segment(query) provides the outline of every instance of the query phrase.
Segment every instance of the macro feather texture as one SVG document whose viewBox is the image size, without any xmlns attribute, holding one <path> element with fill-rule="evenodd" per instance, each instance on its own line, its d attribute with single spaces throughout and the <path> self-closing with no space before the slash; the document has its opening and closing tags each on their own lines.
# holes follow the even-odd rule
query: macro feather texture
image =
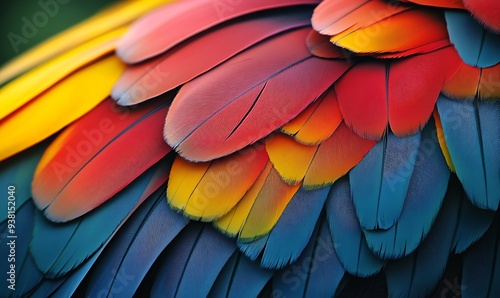
<svg viewBox="0 0 500 298">
<path fill-rule="evenodd" d="M 174 0 L 121 2 L 18 57 L 0 69 L 0 184 L 8 205 L 0 214 L 0 269 L 8 274 L 0 284 L 6 297 L 449 297 L 497 297 L 500 290 L 499 234 L 500 172 L 500 24 L 497 14 L 500 4 L 493 0 L 270 0 Z"/>
</svg>

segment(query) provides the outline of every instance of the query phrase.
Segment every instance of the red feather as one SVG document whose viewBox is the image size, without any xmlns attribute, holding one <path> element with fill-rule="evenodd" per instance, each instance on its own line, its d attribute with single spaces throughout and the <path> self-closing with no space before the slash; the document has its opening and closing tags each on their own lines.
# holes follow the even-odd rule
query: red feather
<svg viewBox="0 0 500 298">
<path fill-rule="evenodd" d="M 114 102 L 110 99 L 105 101 L 89 113 L 67 128 L 49 147 L 42 158 L 36 170 L 32 185 L 33 198 L 38 208 L 43 209 L 50 219 L 56 221 L 67 221 L 82 215 L 103 203 L 125 187 L 141 174 L 157 162 L 171 150 L 163 141 L 161 137 L 162 125 L 168 106 L 161 101 L 152 101 L 133 110 L 115 107 Z"/>
<path fill-rule="evenodd" d="M 388 94 L 388 102 L 389 120 L 392 131 L 399 136 L 405 136 L 416 132 L 423 127 L 428 120 L 434 108 L 436 101 L 443 86 L 458 70 L 462 61 L 453 47 L 448 47 L 428 54 L 415 56 L 405 59 L 400 60 L 392 65 L 389 71 Z"/>
<path fill-rule="evenodd" d="M 310 13 L 306 10 L 295 12 L 287 12 L 287 14 L 280 14 L 276 13 L 263 15 L 258 17 L 241 19 L 221 27 L 216 30 L 208 31 L 195 39 L 184 42 L 158 57 L 138 65 L 128 67 L 113 89 L 112 95 L 120 105 L 129 105 L 138 103 L 168 91 L 190 80 L 207 71 L 245 49 L 264 39 L 289 29 L 309 25 Z"/>
<path fill-rule="evenodd" d="M 388 112 L 387 111 L 387 71 L 385 63 L 375 62 L 368 62 L 359 64 L 350 69 L 335 85 L 335 89 L 340 107 L 345 123 L 355 131 L 359 135 L 368 138 L 377 140 L 382 137 L 387 127 Z"/>
<path fill-rule="evenodd" d="M 159 9 L 136 22 L 132 26 L 120 42 L 117 48 L 117 53 L 125 62 L 132 63 L 139 62 L 152 57 L 169 49 L 181 42 L 195 35 L 216 25 L 237 17 L 254 12 L 275 8 L 307 4 L 317 4 L 319 0 L 263 0 L 239 1 L 235 4 L 223 1 L 202 0 L 200 1 L 188 1 L 172 4 Z M 186 15 L 195 16 L 197 18 L 186 18 Z"/>
<path fill-rule="evenodd" d="M 498 5 L 498 0 L 463 0 L 465 6 L 472 14 L 478 20 L 487 27 L 497 33 L 500 33 L 500 5 Z"/>
<path fill-rule="evenodd" d="M 244 52 L 232 58 L 206 74 L 197 78 L 183 86 L 174 101 L 167 116 L 164 133 L 166 141 L 188 160 L 205 161 L 227 155 L 260 139 L 278 128 L 296 116 L 321 94 L 348 69 L 349 65 L 342 61 L 325 60 L 312 56 L 306 47 L 304 41 L 309 30 L 306 28 L 283 34 Z"/>
</svg>

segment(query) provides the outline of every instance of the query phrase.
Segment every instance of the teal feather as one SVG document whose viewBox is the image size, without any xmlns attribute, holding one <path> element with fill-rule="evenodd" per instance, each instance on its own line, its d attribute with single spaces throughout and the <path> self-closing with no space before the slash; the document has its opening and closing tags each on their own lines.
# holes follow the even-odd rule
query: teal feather
<svg viewBox="0 0 500 298">
<path fill-rule="evenodd" d="M 269 238 L 269 234 L 266 235 L 250 242 L 237 242 L 237 246 L 239 250 L 243 253 L 250 259 L 255 262 L 258 259 L 265 247 L 268 239 Z"/>
<path fill-rule="evenodd" d="M 420 143 L 420 133 L 402 138 L 396 136 L 390 131 L 382 140 L 378 142 L 362 160 L 350 171 L 349 176 L 351 186 L 352 196 L 358 218 L 363 229 L 387 229 L 394 225 L 401 213 L 415 163 L 418 150 Z"/>
<path fill-rule="evenodd" d="M 67 223 L 55 223 L 48 221 L 39 211 L 35 217 L 35 222 L 33 236 L 31 243 L 30 251 L 38 268 L 48 277 L 54 278 L 64 275 L 79 265 L 93 254 L 106 243 L 134 209 L 150 186 L 151 181 L 155 179 L 165 182 L 168 176 L 169 166 L 172 158 L 166 157 L 152 167 L 110 200 L 93 211 Z"/>
<path fill-rule="evenodd" d="M 162 187 L 154 194 L 138 209 L 113 238 L 111 243 L 107 245 L 102 256 L 92 270 L 87 295 L 91 297 L 99 297 L 105 295 L 116 295 L 120 293 L 134 293 L 159 255 L 186 225 L 188 220 L 184 217 L 176 213 L 169 208 L 165 197 L 165 187 Z"/>
<path fill-rule="evenodd" d="M 190 223 L 180 234 L 167 248 L 164 252 L 163 257 L 159 261 L 159 270 L 156 275 L 151 291 L 151 295 L 155 297 L 205 297 L 210 291 L 218 276 L 236 249 L 236 245 L 227 237 L 222 235 L 212 227 L 206 224 L 196 223 Z"/>
<path fill-rule="evenodd" d="M 437 102 L 437 106 L 440 117 L 447 146 L 458 177 L 473 204 L 484 209 L 497 210 L 500 200 L 500 103 L 492 101 L 480 101 L 476 99 L 474 101 L 452 100 L 441 94 Z"/>
<path fill-rule="evenodd" d="M 481 238 L 491 225 L 494 219 L 495 215 L 494 211 L 479 208 L 473 205 L 467 197 L 458 181 L 457 182 L 457 187 L 461 188 L 460 198 L 461 198 L 457 225 L 453 243 L 454 251 L 455 253 L 459 254 L 465 251 L 471 245 Z M 452 180 L 459 180 L 456 177 Z"/>
<path fill-rule="evenodd" d="M 449 169 L 441 152 L 437 139 L 436 131 L 433 121 L 429 121 L 423 131 L 419 150 L 416 162 L 401 215 L 399 219 L 395 225 L 389 229 L 385 230 L 365 230 L 365 237 L 369 247 L 375 254 L 384 259 L 390 259 L 399 258 L 409 254 L 415 250 L 429 231 L 434 220 L 437 215 L 442 203 L 447 187 L 450 173 Z"/>
<path fill-rule="evenodd" d="M 217 278 L 208 296 L 211 297 L 234 297 L 238 298 L 247 297 L 257 297 L 261 292 L 274 273 L 274 271 L 261 267 L 254 263 L 241 253 L 240 252 L 236 252 L 227 263 Z"/>
<path fill-rule="evenodd" d="M 464 62 L 470 65 L 482 68 L 492 66 L 500 62 L 500 36 L 497 35 L 487 30 L 472 17 L 469 12 L 462 10 L 446 10 L 445 14 L 449 36 L 452 43 L 455 47 L 460 56 Z"/>
<path fill-rule="evenodd" d="M 326 220 L 320 218 L 317 226 L 307 246 L 299 258 L 296 263 L 285 268 L 277 275 L 273 279 L 273 293 L 274 297 L 333 297 L 345 273 L 344 269 L 337 257 Z"/>
<path fill-rule="evenodd" d="M 286 207 L 283 213 L 270 233 L 262 258 L 261 264 L 267 268 L 281 268 L 295 261 L 300 255 L 306 246 L 310 239 L 324 205 L 330 189 L 330 187 L 326 187 L 315 190 L 310 190 L 300 189 L 294 196 Z"/>
<path fill-rule="evenodd" d="M 460 194 L 451 182 L 443 205 L 430 231 L 416 251 L 402 259 L 389 262 L 385 270 L 389 295 L 391 297 L 427 297 L 438 283 L 442 276 L 446 268 L 448 257 L 452 249 L 453 241 L 453 237 L 458 217 L 460 201 Z"/>
<path fill-rule="evenodd" d="M 46 148 L 50 143 L 51 139 L 26 150 L 2 162 L 0 169 L 0 189 L 7 191 L 9 186 L 14 186 L 15 188 L 16 208 L 18 209 L 31 198 L 31 182 L 37 165 Z M 7 217 L 7 208 L 0 208 L 0 222 L 4 222 Z"/>
<path fill-rule="evenodd" d="M 462 293 L 464 298 L 473 297 L 482 297 L 491 298 L 500 297 L 500 222 L 498 213 L 494 222 L 482 239 L 472 246 L 469 250 L 465 252 L 464 257 L 462 285 Z"/>
<path fill-rule="evenodd" d="M 330 193 L 326 206 L 326 213 L 333 240 L 335 244 L 335 250 L 340 261 L 347 272 L 353 275 L 363 277 L 367 277 L 376 274 L 381 270 L 385 263 L 377 257 L 369 250 L 356 215 L 352 199 L 351 199 L 349 183 L 347 177 L 343 177 L 334 184 Z"/>
</svg>

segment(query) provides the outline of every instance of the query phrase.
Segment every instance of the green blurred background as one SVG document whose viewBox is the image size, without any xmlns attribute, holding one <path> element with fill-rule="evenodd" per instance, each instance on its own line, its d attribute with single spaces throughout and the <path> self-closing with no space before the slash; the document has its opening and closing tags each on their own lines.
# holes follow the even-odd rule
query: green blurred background
<svg viewBox="0 0 500 298">
<path fill-rule="evenodd" d="M 1 44 L 0 49 L 0 67 L 6 63 L 7 61 L 33 47 L 49 37 L 85 19 L 108 6 L 117 0 L 22 0 L 16 1 L 4 0 L 0 0 L 0 40 Z M 33 26 L 35 30 L 31 30 L 30 26 Z M 31 25 L 25 25 L 28 21 Z"/>
</svg>

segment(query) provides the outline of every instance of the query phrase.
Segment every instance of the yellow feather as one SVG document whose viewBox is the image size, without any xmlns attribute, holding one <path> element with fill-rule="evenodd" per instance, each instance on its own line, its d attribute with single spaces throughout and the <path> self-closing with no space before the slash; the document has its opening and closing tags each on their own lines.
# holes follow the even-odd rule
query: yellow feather
<svg viewBox="0 0 500 298">
<path fill-rule="evenodd" d="M 228 213 L 214 222 L 214 226 L 226 234 L 232 237 L 236 236 L 242 228 L 245 223 L 246 219 L 260 192 L 272 168 L 272 165 L 269 161 L 268 163 L 257 179 L 253 185 L 235 207 Z"/>
<path fill-rule="evenodd" d="M 4 87 L 0 91 L 0 120 L 9 114 L 34 98 L 77 69 L 113 51 L 118 38 L 124 34 L 127 28 L 123 27 L 113 31 L 74 49 L 42 65 L 20 77 Z"/>
<path fill-rule="evenodd" d="M 73 48 L 89 41 L 101 35 L 130 23 L 147 12 L 166 3 L 170 2 L 170 0 L 150 0 L 146 1 L 125 1 L 112 6 L 91 18 L 81 23 L 46 41 L 33 49 L 18 57 L 14 60 L 0 69 L 0 85 L 26 71 Z"/>
<path fill-rule="evenodd" d="M 446 162 L 448 166 L 452 172 L 455 172 L 454 164 L 453 163 L 444 137 L 444 133 L 439 113 L 438 113 L 437 109 L 435 109 L 433 114 L 434 116 L 436 128 L 437 138 L 438 136 L 438 142 L 440 146 Z"/>
<path fill-rule="evenodd" d="M 282 178 L 286 182 L 289 184 L 294 185 L 302 181 L 317 150 L 318 146 L 310 146 L 301 144 L 292 138 L 282 134 L 276 134 L 266 140 L 266 148 L 271 162 Z"/>
<path fill-rule="evenodd" d="M 167 191 L 168 202 L 173 208 L 181 211 L 190 218 L 205 221 L 211 221 L 224 215 L 236 205 L 253 184 L 268 161 L 267 154 L 262 146 L 255 145 L 243 150 L 237 154 L 227 156 L 210 162 L 198 163 L 189 162 L 177 155 L 171 169 Z"/>
<path fill-rule="evenodd" d="M 115 55 L 110 55 L 77 71 L 32 100 L 4 119 L 0 120 L 0 139 L 4 140 L 0 152 L 0 160 L 7 158 L 43 140 L 86 113 L 93 108 L 109 95 L 113 85 L 126 67 Z"/>
</svg>

